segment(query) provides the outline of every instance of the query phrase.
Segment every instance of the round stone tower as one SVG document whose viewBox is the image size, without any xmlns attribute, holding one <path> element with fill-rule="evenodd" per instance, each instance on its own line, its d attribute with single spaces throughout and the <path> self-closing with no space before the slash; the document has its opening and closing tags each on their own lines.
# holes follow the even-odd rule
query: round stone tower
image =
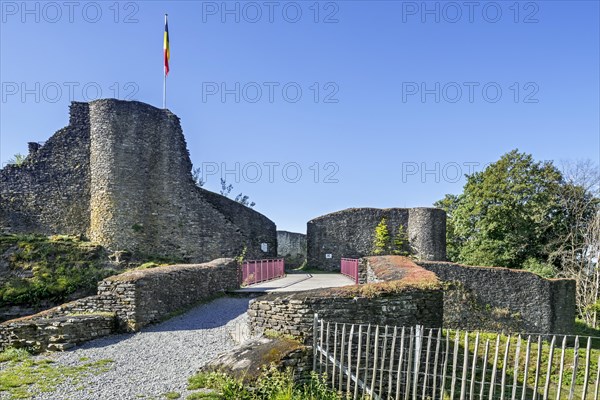
<svg viewBox="0 0 600 400">
<path fill-rule="evenodd" d="M 410 208 L 408 222 L 408 238 L 413 254 L 417 255 L 419 259 L 425 260 L 446 261 L 446 214 L 444 210 L 436 208 Z"/>
</svg>

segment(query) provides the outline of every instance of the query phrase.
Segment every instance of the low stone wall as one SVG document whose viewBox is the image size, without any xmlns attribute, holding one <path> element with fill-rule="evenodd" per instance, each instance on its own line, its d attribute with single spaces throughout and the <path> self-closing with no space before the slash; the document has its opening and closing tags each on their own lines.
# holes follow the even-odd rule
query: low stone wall
<svg viewBox="0 0 600 400">
<path fill-rule="evenodd" d="M 216 297 L 226 290 L 239 288 L 238 263 L 232 259 L 219 259 L 208 263 L 195 265 L 177 265 L 141 270 L 136 270 L 110 277 L 100 282 L 98 286 L 98 295 L 87 297 L 23 318 L 7 321 L 0 324 L 0 349 L 12 346 L 17 347 L 26 347 L 33 351 L 61 350 L 92 339 L 120 331 L 137 331 L 147 325 L 169 317 L 175 313 Z"/>
<path fill-rule="evenodd" d="M 338 289 L 321 289 L 304 292 L 286 293 L 273 293 L 257 299 L 251 303 L 248 313 L 252 331 L 266 330 L 293 336 L 309 343 L 312 337 L 313 319 L 316 312 L 320 318 L 330 322 L 372 324 L 399 326 L 422 325 L 429 327 L 441 327 L 443 318 L 442 312 L 443 298 L 441 289 L 423 289 L 408 287 L 398 291 L 382 292 L 369 297 L 357 291 L 342 291 Z"/>
<path fill-rule="evenodd" d="M 440 280 L 446 282 L 444 298 L 444 327 L 460 329 L 497 331 L 502 330 L 536 333 L 573 333 L 576 313 L 575 298 L 575 281 L 566 279 L 546 279 L 530 272 L 503 268 L 487 267 L 474 267 L 446 262 L 417 261 L 419 265 L 437 275 Z"/>
<path fill-rule="evenodd" d="M 130 331 L 137 331 L 142 327 L 165 318 L 177 311 L 188 308 L 200 302 L 208 300 L 226 291 L 239 288 L 239 270 L 237 262 L 232 259 L 218 259 L 208 263 L 195 265 L 178 265 L 142 270 L 136 270 L 108 278 L 99 283 L 98 294 L 108 297 L 112 296 L 117 299 L 116 314 L 121 326 Z"/>
<path fill-rule="evenodd" d="M 116 325 L 115 315 L 108 313 L 103 314 L 89 314 L 57 316 L 59 317 L 37 319 L 29 317 L 9 321 L 0 325 L 0 350 L 10 347 L 25 348 L 33 352 L 54 351 L 60 351 L 68 349 L 80 343 L 113 333 Z"/>
<path fill-rule="evenodd" d="M 271 293 L 252 302 L 248 311 L 251 329 L 255 331 L 268 330 L 300 338 L 306 342 L 310 342 L 314 314 L 329 322 L 372 324 L 398 326 L 422 325 L 433 328 L 442 326 L 443 316 L 443 297 L 442 288 L 435 274 L 422 269 L 404 257 L 387 256 L 385 257 L 371 257 L 366 260 L 373 272 L 382 278 L 380 282 L 361 285 L 336 288 L 319 289 L 301 292 Z"/>
</svg>

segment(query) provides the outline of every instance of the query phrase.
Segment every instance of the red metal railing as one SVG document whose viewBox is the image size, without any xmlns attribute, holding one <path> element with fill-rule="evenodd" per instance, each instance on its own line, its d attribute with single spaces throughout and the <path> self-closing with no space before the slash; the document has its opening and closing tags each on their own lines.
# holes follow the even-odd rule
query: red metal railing
<svg viewBox="0 0 600 400">
<path fill-rule="evenodd" d="M 285 273 L 284 259 L 266 259 L 262 260 L 250 260 L 242 262 L 241 272 L 242 286 L 245 286 L 278 278 L 283 277 Z"/>
<path fill-rule="evenodd" d="M 357 259 L 341 258 L 341 273 L 353 279 L 357 285 L 359 282 L 359 260 Z"/>
</svg>

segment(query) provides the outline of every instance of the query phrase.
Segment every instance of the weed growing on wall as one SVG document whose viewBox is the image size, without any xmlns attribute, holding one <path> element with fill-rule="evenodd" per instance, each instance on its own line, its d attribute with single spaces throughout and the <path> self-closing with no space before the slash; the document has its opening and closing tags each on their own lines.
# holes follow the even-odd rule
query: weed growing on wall
<svg viewBox="0 0 600 400">
<path fill-rule="evenodd" d="M 25 162 L 26 156 L 19 153 L 16 153 L 12 158 L 8 160 L 7 164 L 17 166 L 19 167 L 20 166 Z"/>
</svg>

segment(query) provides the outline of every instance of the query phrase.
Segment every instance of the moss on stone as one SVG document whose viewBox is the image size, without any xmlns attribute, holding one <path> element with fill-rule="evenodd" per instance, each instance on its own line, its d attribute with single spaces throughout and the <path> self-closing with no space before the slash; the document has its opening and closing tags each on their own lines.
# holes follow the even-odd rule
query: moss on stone
<svg viewBox="0 0 600 400">
<path fill-rule="evenodd" d="M 86 241 L 76 236 L 57 235 L 48 237 L 39 235 L 13 235 L 0 235 L 0 262 L 3 266 L 5 279 L 0 282 L 0 306 L 24 304 L 33 305 L 38 304 L 44 300 L 59 302 L 67 300 L 71 294 L 81 293 L 80 297 L 95 293 L 97 281 L 116 273 L 113 269 L 107 268 L 107 253 L 100 245 Z"/>
</svg>

